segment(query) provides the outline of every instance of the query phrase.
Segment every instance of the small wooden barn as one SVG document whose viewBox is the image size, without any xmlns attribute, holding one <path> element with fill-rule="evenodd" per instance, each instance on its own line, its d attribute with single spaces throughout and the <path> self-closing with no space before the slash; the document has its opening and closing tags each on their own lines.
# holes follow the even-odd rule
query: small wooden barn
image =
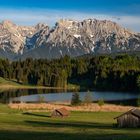
<svg viewBox="0 0 140 140">
<path fill-rule="evenodd" d="M 117 120 L 117 122 L 118 127 L 140 127 L 140 110 L 138 109 L 134 109 L 130 110 L 128 112 L 124 113 L 119 116 L 115 118 L 113 118 Z"/>
<path fill-rule="evenodd" d="M 56 109 L 52 112 L 51 117 L 68 117 L 70 113 L 66 108 L 59 108 L 61 109 Z"/>
</svg>

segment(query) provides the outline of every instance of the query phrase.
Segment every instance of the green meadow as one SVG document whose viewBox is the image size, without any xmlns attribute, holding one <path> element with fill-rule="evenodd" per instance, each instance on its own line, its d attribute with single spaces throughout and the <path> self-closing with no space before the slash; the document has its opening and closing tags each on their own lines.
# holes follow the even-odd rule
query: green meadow
<svg viewBox="0 0 140 140">
<path fill-rule="evenodd" d="M 9 109 L 7 105 L 2 105 L 1 103 L 0 108 L 0 140 L 57 140 L 95 140 L 129 140 L 139 140 L 140 138 L 140 129 L 120 128 L 116 128 L 114 125 L 116 122 L 113 118 L 121 114 L 122 113 L 112 112 L 71 112 L 70 116 L 67 118 L 51 118 L 50 115 L 51 112 L 45 113 L 46 112 L 42 112 L 36 113 L 37 112 L 28 113 L 23 110 L 21 111 Z"/>
</svg>

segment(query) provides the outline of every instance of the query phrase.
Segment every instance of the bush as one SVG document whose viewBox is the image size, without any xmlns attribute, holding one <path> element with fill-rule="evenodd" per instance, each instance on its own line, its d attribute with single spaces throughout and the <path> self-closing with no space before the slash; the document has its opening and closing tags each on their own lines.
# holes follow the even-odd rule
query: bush
<svg viewBox="0 0 140 140">
<path fill-rule="evenodd" d="M 38 99 L 39 103 L 44 103 L 45 101 L 45 100 L 44 96 L 39 95 L 39 98 Z"/>
<path fill-rule="evenodd" d="M 89 91 L 87 92 L 86 93 L 86 94 L 84 98 L 84 104 L 87 104 L 88 105 L 92 103 L 93 99 L 92 95 L 90 91 Z"/>
<path fill-rule="evenodd" d="M 104 101 L 105 100 L 101 99 L 98 101 L 98 105 L 101 107 L 104 105 Z"/>
<path fill-rule="evenodd" d="M 71 105 L 80 105 L 81 103 L 80 96 L 79 98 L 79 93 L 75 92 L 77 93 L 73 93 L 71 101 Z"/>
</svg>

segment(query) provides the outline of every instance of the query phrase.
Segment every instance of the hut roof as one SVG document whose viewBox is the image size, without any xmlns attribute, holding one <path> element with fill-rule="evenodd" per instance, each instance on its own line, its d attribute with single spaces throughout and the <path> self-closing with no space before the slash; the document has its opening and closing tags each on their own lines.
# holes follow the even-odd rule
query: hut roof
<svg viewBox="0 0 140 140">
<path fill-rule="evenodd" d="M 134 114 L 132 115 L 136 116 L 140 118 L 140 110 L 138 109 L 133 109 L 129 110 L 128 112 L 126 112 L 115 118 L 114 119 L 120 118 L 122 116 L 126 114 Z"/>
<path fill-rule="evenodd" d="M 61 108 L 59 109 L 54 110 L 58 112 L 63 116 L 68 116 L 69 115 L 69 111 L 65 108 Z"/>
</svg>

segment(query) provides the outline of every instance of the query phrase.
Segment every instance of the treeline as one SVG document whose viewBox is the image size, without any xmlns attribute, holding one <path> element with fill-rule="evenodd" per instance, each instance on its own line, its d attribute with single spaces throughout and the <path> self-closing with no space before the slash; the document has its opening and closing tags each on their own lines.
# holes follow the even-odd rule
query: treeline
<svg viewBox="0 0 140 140">
<path fill-rule="evenodd" d="M 42 59 L 34 60 L 30 58 L 23 61 L 9 62 L 11 61 L 7 60 L 0 59 L 0 77 L 7 78 L 11 80 L 15 80 L 19 83 L 24 84 L 37 85 L 55 87 L 67 87 L 68 83 L 79 85 L 82 88 L 99 90 L 122 91 L 138 91 L 140 87 L 140 60 L 139 58 L 135 56 L 125 55 L 119 55 L 114 57 L 106 56 L 102 56 L 79 58 L 71 58 L 67 56 L 64 57 L 59 59 L 50 60 Z"/>
</svg>

